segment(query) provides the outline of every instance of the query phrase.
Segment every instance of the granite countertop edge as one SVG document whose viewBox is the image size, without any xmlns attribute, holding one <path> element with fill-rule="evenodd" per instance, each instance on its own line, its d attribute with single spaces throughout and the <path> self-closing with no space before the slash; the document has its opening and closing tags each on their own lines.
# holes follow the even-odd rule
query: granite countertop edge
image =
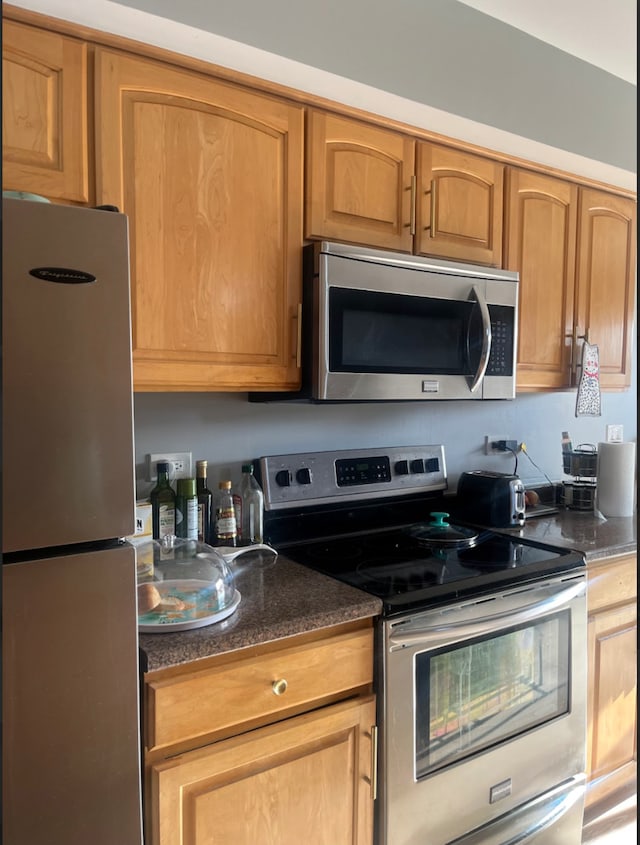
<svg viewBox="0 0 640 845">
<path fill-rule="evenodd" d="M 255 552 L 244 557 L 242 566 L 236 567 L 236 586 L 242 596 L 237 610 L 228 619 L 200 628 L 181 632 L 139 633 L 142 670 L 147 673 L 167 669 L 256 645 L 262 645 L 292 636 L 318 631 L 348 622 L 370 619 L 382 613 L 382 603 L 380 599 L 295 563 L 282 555 L 276 556 Z"/>
</svg>

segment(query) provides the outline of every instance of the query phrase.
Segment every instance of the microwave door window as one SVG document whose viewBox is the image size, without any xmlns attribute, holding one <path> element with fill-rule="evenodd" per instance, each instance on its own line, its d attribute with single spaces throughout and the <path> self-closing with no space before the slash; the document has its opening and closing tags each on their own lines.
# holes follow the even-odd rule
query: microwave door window
<svg viewBox="0 0 640 845">
<path fill-rule="evenodd" d="M 478 367 L 481 341 L 474 346 L 470 340 L 471 334 L 478 334 L 472 324 L 479 319 L 473 302 L 332 288 L 330 292 L 330 330 L 329 334 L 330 368 L 331 372 L 432 374 L 443 375 L 472 375 Z"/>
</svg>

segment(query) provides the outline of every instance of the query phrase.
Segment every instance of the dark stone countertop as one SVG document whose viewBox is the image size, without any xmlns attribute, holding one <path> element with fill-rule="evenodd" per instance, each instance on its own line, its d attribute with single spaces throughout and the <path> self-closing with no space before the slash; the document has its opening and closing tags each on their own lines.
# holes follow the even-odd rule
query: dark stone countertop
<svg viewBox="0 0 640 845">
<path fill-rule="evenodd" d="M 194 630 L 170 633 L 139 633 L 142 663 L 146 655 L 146 671 L 150 672 L 171 667 L 223 653 L 329 627 L 343 623 L 377 616 L 382 610 L 382 601 L 359 590 L 297 564 L 282 556 L 260 551 L 243 554 L 233 565 L 236 573 L 236 586 L 242 596 L 237 610 L 225 620 Z"/>
<path fill-rule="evenodd" d="M 522 528 L 500 530 L 511 535 L 582 552 L 588 562 L 617 555 L 635 553 L 637 549 L 637 530 L 636 517 L 624 517 L 606 518 L 598 512 L 571 510 L 561 508 L 557 514 L 528 518 Z"/>
<path fill-rule="evenodd" d="M 140 647 L 146 658 L 148 672 L 172 667 L 211 656 L 277 640 L 286 637 L 318 630 L 341 623 L 378 616 L 382 608 L 382 601 L 359 590 L 297 564 L 282 556 L 254 550 L 244 555 L 234 564 L 236 571 L 236 585 L 242 596 L 238 609 L 227 619 L 202 628 L 177 633 L 139 634 Z M 501 529 L 502 533 L 583 552 L 588 562 L 621 554 L 637 552 L 636 517 L 603 518 L 599 513 L 560 509 L 558 513 L 530 518 L 522 528 Z"/>
</svg>

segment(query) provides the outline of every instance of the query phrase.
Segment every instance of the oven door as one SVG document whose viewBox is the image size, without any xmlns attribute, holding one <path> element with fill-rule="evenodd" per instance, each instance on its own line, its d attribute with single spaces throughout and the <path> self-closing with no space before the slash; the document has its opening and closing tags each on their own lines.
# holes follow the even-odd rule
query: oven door
<svg viewBox="0 0 640 845">
<path fill-rule="evenodd" d="M 560 576 L 470 601 L 385 621 L 380 627 L 383 681 L 380 718 L 381 742 L 377 838 L 379 845 L 431 845 L 530 842 L 540 845 L 580 845 L 584 798 L 586 751 L 586 574 L 582 573 Z"/>
<path fill-rule="evenodd" d="M 515 303 L 508 299 L 517 296 L 517 286 L 512 282 L 499 282 L 463 274 L 446 274 L 424 269 L 353 260 L 349 258 L 323 255 L 315 308 L 317 332 L 314 393 L 318 399 L 347 400 L 401 400 L 514 398 L 514 359 Z"/>
</svg>

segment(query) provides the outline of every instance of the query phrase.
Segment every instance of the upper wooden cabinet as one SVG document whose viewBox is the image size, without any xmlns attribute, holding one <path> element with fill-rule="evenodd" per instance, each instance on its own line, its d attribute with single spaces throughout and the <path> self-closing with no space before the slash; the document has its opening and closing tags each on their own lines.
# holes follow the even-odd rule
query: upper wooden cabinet
<svg viewBox="0 0 640 845">
<path fill-rule="evenodd" d="M 332 239 L 433 256 L 499 266 L 502 258 L 503 165 L 486 158 L 437 144 L 419 141 L 397 132 L 345 117 L 309 110 L 307 132 L 306 237 Z"/>
<path fill-rule="evenodd" d="M 600 382 L 602 388 L 620 389 L 630 385 L 634 290 L 636 205 L 634 201 L 603 192 L 579 187 L 571 182 L 519 168 L 510 168 L 507 175 L 505 241 L 505 267 L 520 272 L 520 310 L 518 360 L 518 390 L 568 389 L 579 382 L 582 344 L 585 337 L 599 346 Z"/>
<path fill-rule="evenodd" d="M 34 27 L 3 20 L 3 55 L 2 78 L 3 189 L 24 191 L 43 195 L 51 199 L 73 202 L 88 202 L 87 69 L 87 45 L 81 41 Z"/>
<path fill-rule="evenodd" d="M 577 336 L 584 335 L 599 347 L 600 380 L 602 387 L 627 388 L 631 382 L 633 323 L 634 318 L 637 205 L 633 200 L 616 196 L 603 191 L 580 188 L 578 226 L 577 293 L 575 329 Z"/>
<path fill-rule="evenodd" d="M 504 166 L 496 161 L 437 144 L 418 142 L 416 226 L 415 253 L 501 267 L 503 234 L 503 188 Z"/>
<path fill-rule="evenodd" d="M 132 284 L 133 373 L 135 390 L 235 390 L 294 389 L 299 386 L 299 305 L 301 298 L 303 135 L 303 109 L 280 99 L 157 62 L 97 48 L 96 53 L 96 182 L 98 203 L 116 205 L 129 216 Z"/>
<path fill-rule="evenodd" d="M 578 187 L 570 183 L 529 171 L 511 168 L 507 175 L 505 267 L 520 272 L 518 364 L 517 381 L 519 389 L 558 389 L 570 386 L 572 377 L 572 352 Z"/>
<path fill-rule="evenodd" d="M 308 111 L 305 210 L 306 214 L 305 237 L 341 240 L 411 253 L 413 243 L 412 223 L 413 217 L 413 180 L 416 141 L 399 133 L 355 120 L 313 110 Z"/>
</svg>

